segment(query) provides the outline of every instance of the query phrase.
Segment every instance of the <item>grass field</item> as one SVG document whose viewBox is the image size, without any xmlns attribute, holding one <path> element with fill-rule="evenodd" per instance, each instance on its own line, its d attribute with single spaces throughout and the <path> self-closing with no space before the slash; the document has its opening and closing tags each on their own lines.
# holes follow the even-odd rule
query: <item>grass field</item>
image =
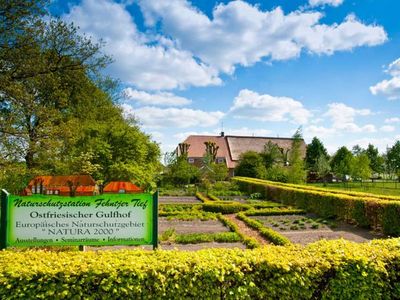
<svg viewBox="0 0 400 300">
<path fill-rule="evenodd" d="M 314 186 L 322 187 L 329 189 L 336 189 L 348 191 L 356 191 L 376 194 L 389 195 L 400 196 L 400 182 L 388 182 L 380 181 L 378 182 L 358 182 L 336 183 L 327 183 L 325 187 L 324 187 L 322 183 L 308 184 Z"/>
</svg>

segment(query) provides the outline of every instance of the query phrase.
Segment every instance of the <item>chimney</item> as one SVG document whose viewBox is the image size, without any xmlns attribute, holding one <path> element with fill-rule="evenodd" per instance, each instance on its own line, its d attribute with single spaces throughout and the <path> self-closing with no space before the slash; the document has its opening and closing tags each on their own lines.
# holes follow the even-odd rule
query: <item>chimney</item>
<svg viewBox="0 0 400 300">
<path fill-rule="evenodd" d="M 220 136 L 223 137 L 224 137 L 224 131 L 221 131 Z"/>
</svg>

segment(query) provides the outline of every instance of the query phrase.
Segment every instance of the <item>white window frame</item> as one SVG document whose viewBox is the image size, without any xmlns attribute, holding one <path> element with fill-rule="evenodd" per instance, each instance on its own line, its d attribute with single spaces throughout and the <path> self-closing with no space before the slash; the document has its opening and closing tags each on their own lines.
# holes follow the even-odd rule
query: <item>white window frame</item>
<svg viewBox="0 0 400 300">
<path fill-rule="evenodd" d="M 188 163 L 194 163 L 195 161 L 195 159 L 193 158 L 188 158 Z"/>
</svg>

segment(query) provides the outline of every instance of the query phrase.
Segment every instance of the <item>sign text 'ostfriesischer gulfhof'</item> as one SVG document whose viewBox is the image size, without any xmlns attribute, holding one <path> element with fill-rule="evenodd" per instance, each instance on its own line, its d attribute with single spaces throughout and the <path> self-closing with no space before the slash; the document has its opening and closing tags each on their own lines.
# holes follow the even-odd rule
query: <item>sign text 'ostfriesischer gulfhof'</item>
<svg viewBox="0 0 400 300">
<path fill-rule="evenodd" d="M 2 193 L 1 226 L 1 243 L 2 248 L 13 246 L 35 246 L 90 245 L 137 245 L 152 244 L 157 247 L 157 194 L 144 193 L 140 194 L 107 194 L 95 196 L 68 197 L 39 195 L 24 197 L 8 195 L 3 189 Z"/>
</svg>

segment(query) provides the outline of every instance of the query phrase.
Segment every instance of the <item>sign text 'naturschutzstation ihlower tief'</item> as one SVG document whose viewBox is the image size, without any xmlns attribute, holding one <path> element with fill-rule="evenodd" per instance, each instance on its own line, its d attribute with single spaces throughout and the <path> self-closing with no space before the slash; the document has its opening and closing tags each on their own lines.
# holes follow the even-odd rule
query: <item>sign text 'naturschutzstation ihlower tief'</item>
<svg viewBox="0 0 400 300">
<path fill-rule="evenodd" d="M 34 196 L 28 197 L 8 196 L 7 230 L 7 246 L 80 245 L 133 245 L 152 244 L 154 239 L 154 218 L 156 219 L 154 212 L 154 201 L 158 201 L 152 194 L 145 193 L 141 194 L 106 194 L 98 196 L 67 197 L 53 196 Z"/>
</svg>

